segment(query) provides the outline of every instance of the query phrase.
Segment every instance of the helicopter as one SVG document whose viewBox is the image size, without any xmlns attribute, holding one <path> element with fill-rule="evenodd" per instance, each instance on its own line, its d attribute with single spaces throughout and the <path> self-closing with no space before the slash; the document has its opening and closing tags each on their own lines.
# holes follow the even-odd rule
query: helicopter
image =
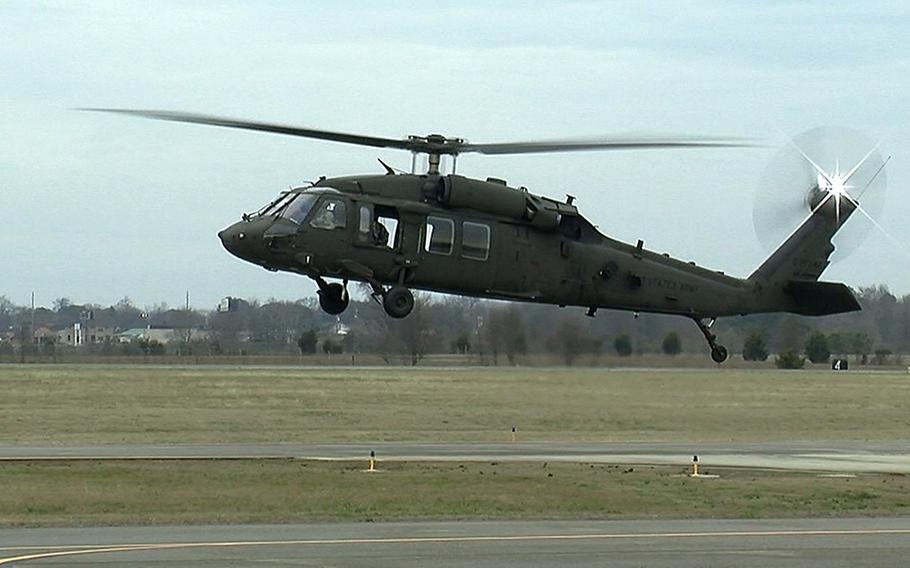
<svg viewBox="0 0 910 568">
<path fill-rule="evenodd" d="M 492 155 L 593 150 L 744 147 L 754 145 L 742 139 L 691 137 L 621 137 L 479 144 L 437 134 L 399 139 L 376 137 L 175 111 L 91 108 L 86 110 L 273 133 L 374 147 L 402 149 L 412 154 L 411 173 L 397 171 L 381 160 L 384 174 L 331 177 L 281 192 L 275 199 L 217 233 L 229 253 L 268 270 L 297 273 L 315 280 L 321 310 L 340 315 L 349 305 L 348 283 L 354 281 L 368 284 L 374 298 L 391 318 L 404 318 L 414 309 L 413 289 L 483 298 L 582 307 L 592 318 L 600 308 L 683 316 L 691 319 L 705 337 L 713 362 L 723 363 L 729 354 L 711 330 L 718 317 L 777 312 L 816 316 L 861 310 L 853 292 L 843 283 L 819 281 L 834 249 L 831 239 L 860 205 L 848 192 L 850 179 L 871 154 L 849 171 L 828 172 L 803 153 L 813 175 L 801 191 L 808 215 L 749 277 L 739 278 L 645 249 L 643 241 L 628 245 L 601 233 L 576 207 L 573 195 L 560 200 L 536 194 L 496 178 L 475 179 L 455 174 L 456 157 L 469 152 Z M 441 157 L 452 157 L 452 173 L 440 172 Z M 416 157 L 426 155 L 427 171 L 416 173 Z"/>
</svg>

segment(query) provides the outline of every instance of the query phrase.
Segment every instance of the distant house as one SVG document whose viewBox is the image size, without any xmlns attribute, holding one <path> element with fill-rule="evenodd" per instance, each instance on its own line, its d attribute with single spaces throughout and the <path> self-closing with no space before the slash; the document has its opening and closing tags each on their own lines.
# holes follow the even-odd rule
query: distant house
<svg viewBox="0 0 910 568">
<path fill-rule="evenodd" d="M 69 326 L 62 329 L 57 332 L 57 343 L 63 345 L 77 346 L 82 344 L 81 334 L 81 330 L 78 323 L 73 325 Z"/>
<path fill-rule="evenodd" d="M 334 333 L 335 336 L 342 338 L 350 333 L 350 327 L 347 325 L 341 322 L 340 318 L 336 318 L 336 323 L 331 327 L 330 333 Z"/>
<path fill-rule="evenodd" d="M 33 341 L 35 345 L 42 345 L 55 342 L 57 337 L 57 333 L 49 327 L 45 326 L 41 326 L 33 331 Z"/>
<path fill-rule="evenodd" d="M 211 335 L 208 330 L 200 329 L 189 329 L 189 341 L 207 341 L 210 339 Z"/>
<path fill-rule="evenodd" d="M 76 323 L 55 332 L 56 336 L 56 343 L 66 345 L 77 347 L 82 345 L 108 343 L 112 341 L 114 336 L 114 328 L 103 326 L 91 326 L 85 327 L 80 323 Z"/>
<path fill-rule="evenodd" d="M 351 330 L 349 326 L 341 322 L 340 318 L 336 318 L 335 322 L 318 333 L 317 338 L 317 350 L 325 350 L 327 344 L 339 349 L 350 349 L 349 340 Z"/>
<path fill-rule="evenodd" d="M 208 339 L 209 335 L 207 331 L 195 329 L 153 328 L 133 328 L 117 334 L 114 340 L 120 343 L 130 343 L 144 341 L 154 341 L 161 344 L 166 344 L 177 341 L 189 339 L 191 341 L 203 341 Z"/>
</svg>

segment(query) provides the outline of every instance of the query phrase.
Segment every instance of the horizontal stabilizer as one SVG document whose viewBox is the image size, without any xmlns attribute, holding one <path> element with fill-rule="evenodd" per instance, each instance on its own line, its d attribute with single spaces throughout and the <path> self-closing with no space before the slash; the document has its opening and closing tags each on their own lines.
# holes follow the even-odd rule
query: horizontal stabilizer
<svg viewBox="0 0 910 568">
<path fill-rule="evenodd" d="M 862 310 L 851 289 L 841 283 L 792 280 L 784 286 L 784 291 L 793 298 L 797 306 L 794 312 L 804 315 L 816 316 L 843 313 Z"/>
</svg>

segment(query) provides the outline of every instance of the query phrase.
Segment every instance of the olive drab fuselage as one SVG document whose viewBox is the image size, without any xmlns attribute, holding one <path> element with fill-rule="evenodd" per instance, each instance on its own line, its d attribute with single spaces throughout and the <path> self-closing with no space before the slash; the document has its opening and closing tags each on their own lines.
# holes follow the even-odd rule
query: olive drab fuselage
<svg viewBox="0 0 910 568">
<path fill-rule="evenodd" d="M 382 175 L 323 179 L 310 186 L 287 191 L 275 206 L 246 217 L 220 234 L 226 247 L 235 255 L 268 269 L 299 273 L 306 276 L 381 283 L 454 294 L 585 307 L 592 310 L 600 307 L 705 317 L 712 317 L 761 311 L 761 291 L 752 283 L 716 272 L 604 236 L 570 204 L 539 196 L 494 179 L 483 181 L 458 176 Z M 295 215 L 294 206 L 299 199 L 308 199 L 306 216 Z M 329 212 L 338 219 L 328 222 L 322 220 Z"/>
</svg>

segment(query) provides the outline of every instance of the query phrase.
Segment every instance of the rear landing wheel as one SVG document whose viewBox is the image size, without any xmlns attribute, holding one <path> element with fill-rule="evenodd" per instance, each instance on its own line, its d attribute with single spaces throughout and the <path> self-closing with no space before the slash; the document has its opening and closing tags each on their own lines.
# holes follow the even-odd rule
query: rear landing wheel
<svg viewBox="0 0 910 568">
<path fill-rule="evenodd" d="M 393 286 L 383 294 L 383 307 L 387 314 L 393 318 L 400 319 L 406 317 L 412 310 L 414 306 L 414 298 L 409 289 L 401 286 Z"/>
<path fill-rule="evenodd" d="M 704 336 L 711 350 L 711 357 L 714 362 L 718 364 L 722 363 L 728 359 L 728 352 L 726 348 L 716 342 L 716 336 L 710 331 L 715 322 L 715 318 L 710 318 L 706 321 L 702 318 L 696 317 L 692 318 Z"/>
</svg>

